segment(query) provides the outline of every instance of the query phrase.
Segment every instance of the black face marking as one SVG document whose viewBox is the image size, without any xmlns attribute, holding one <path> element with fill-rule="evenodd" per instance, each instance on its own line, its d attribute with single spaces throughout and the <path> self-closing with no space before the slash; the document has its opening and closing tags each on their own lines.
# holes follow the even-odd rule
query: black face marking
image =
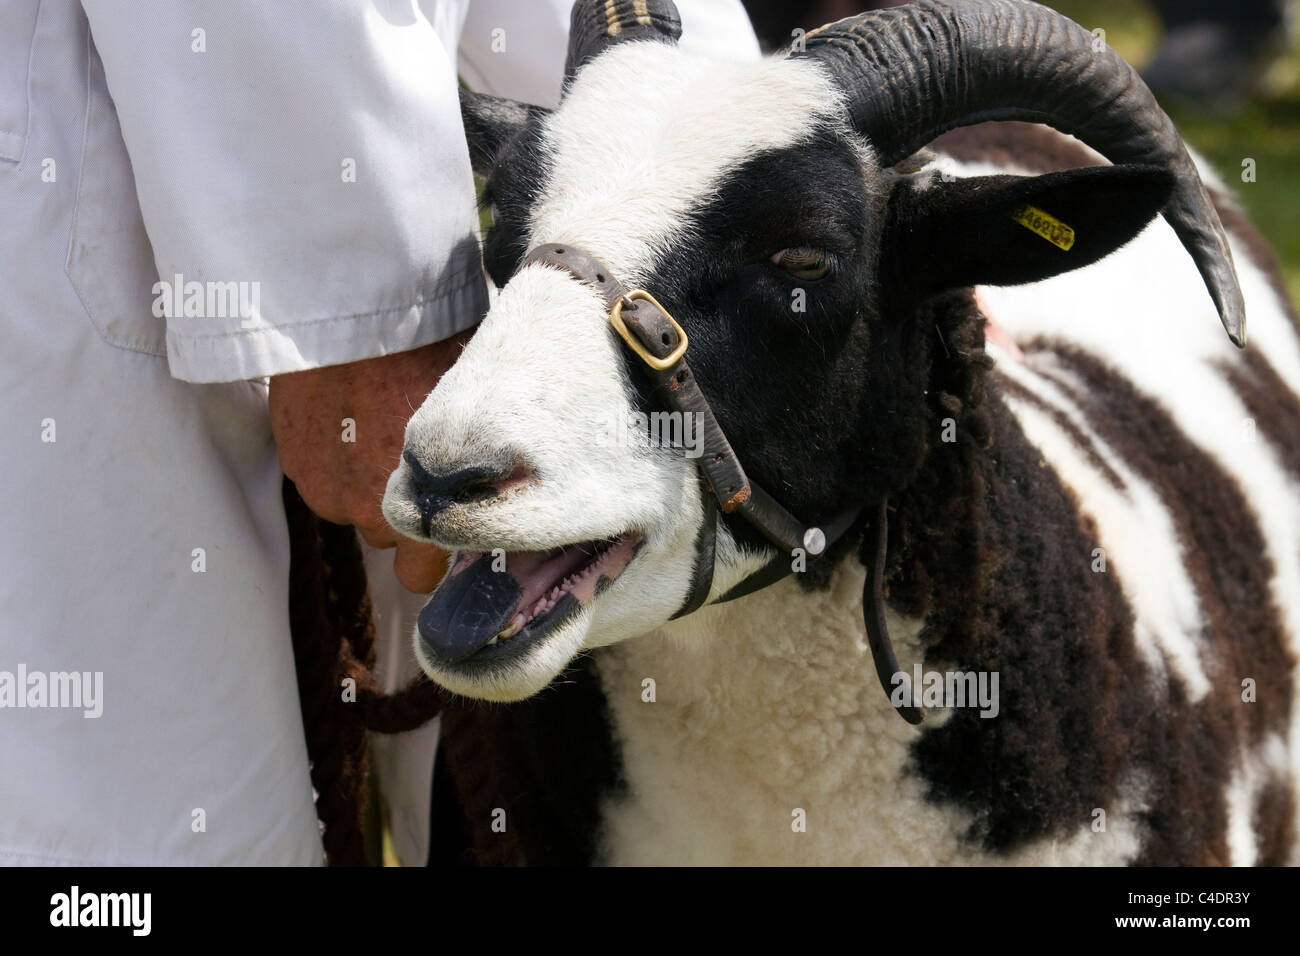
<svg viewBox="0 0 1300 956">
<path fill-rule="evenodd" d="M 540 119 L 533 119 L 505 146 L 484 184 L 479 204 L 493 211 L 493 224 L 485 239 L 483 251 L 484 266 L 497 287 L 505 285 L 527 251 L 529 216 L 549 176 L 549 161 L 541 145 L 542 131 Z"/>
<path fill-rule="evenodd" d="M 649 268 L 648 288 L 673 314 L 692 337 L 692 364 L 731 441 L 737 446 L 752 477 L 782 499 L 802 502 L 809 523 L 830 519 L 845 500 L 865 500 L 901 480 L 919 449 L 898 450 L 902 438 L 894 408 L 918 405 L 924 380 L 903 370 L 925 365 L 930 340 L 901 324 L 881 325 L 874 316 L 874 278 L 885 197 L 877 173 L 864 167 L 857 147 L 842 130 L 819 129 L 800 145 L 758 155 L 730 172 L 714 194 L 690 211 L 676 236 Z M 489 180 L 483 197 L 498 213 L 485 245 L 485 261 L 495 281 L 505 282 L 526 250 L 526 224 L 549 170 L 540 143 L 540 126 L 532 124 L 512 141 Z M 801 246 L 825 253 L 833 266 L 823 279 L 798 279 L 770 260 L 774 253 Z M 648 381 L 629 363 L 634 406 L 656 408 Z M 845 450 L 864 432 L 872 436 L 870 446 L 847 465 Z M 826 388 L 831 381 L 860 383 L 861 388 Z M 737 525 L 738 536 L 757 543 L 754 531 Z M 778 408 L 770 400 L 774 393 L 789 396 Z M 887 367 L 867 381 L 867 367 Z"/>
<path fill-rule="evenodd" d="M 801 145 L 761 154 L 731 172 L 713 195 L 692 209 L 676 240 L 668 244 L 652 266 L 653 292 L 688 331 L 694 372 L 751 478 L 783 502 L 798 504 L 797 516 L 811 524 L 828 520 L 848 501 L 868 501 L 901 478 L 917 455 L 898 428 L 897 408 L 919 405 L 923 378 L 899 374 L 902 367 L 925 367 L 927 344 L 901 325 L 881 319 L 875 309 L 875 271 L 884 198 L 873 171 L 864 168 L 853 142 L 834 130 L 819 130 Z M 774 253 L 799 246 L 825 252 L 833 265 L 825 278 L 802 281 L 769 260 Z M 758 541 L 751 529 L 733 522 L 733 532 L 746 541 Z"/>
</svg>

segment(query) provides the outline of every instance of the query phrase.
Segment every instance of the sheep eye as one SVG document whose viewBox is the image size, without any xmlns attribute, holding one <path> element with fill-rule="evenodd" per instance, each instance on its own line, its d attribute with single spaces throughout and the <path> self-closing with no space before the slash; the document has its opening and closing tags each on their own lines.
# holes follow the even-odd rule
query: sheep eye
<svg viewBox="0 0 1300 956">
<path fill-rule="evenodd" d="M 782 249 L 771 256 L 771 261 L 795 278 L 810 281 L 823 278 L 831 271 L 831 258 L 825 251 L 804 246 Z"/>
</svg>

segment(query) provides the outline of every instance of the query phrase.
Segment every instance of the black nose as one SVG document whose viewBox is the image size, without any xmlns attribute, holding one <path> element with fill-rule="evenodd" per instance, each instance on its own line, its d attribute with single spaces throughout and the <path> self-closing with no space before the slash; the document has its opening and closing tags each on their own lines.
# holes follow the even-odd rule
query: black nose
<svg viewBox="0 0 1300 956">
<path fill-rule="evenodd" d="M 403 451 L 403 459 L 411 470 L 411 485 L 413 497 L 426 533 L 431 519 L 441 511 L 455 504 L 462 504 L 489 499 L 499 494 L 498 484 L 508 478 L 517 469 L 513 466 L 477 466 L 437 475 L 425 468 L 410 449 Z"/>
</svg>

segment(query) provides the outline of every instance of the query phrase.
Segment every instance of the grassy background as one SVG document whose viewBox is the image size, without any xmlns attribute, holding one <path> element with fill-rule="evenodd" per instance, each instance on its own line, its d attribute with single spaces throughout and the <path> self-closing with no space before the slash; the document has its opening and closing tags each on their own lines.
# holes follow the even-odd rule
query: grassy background
<svg viewBox="0 0 1300 956">
<path fill-rule="evenodd" d="M 1293 301 L 1300 303 L 1300 39 L 1294 38 L 1289 53 L 1269 70 L 1259 97 L 1235 116 L 1209 116 L 1195 110 L 1170 106 L 1169 111 L 1186 140 L 1215 165 L 1226 183 L 1234 190 L 1240 202 L 1277 251 Z M 1104 28 L 1108 43 L 1139 69 L 1151 59 L 1159 39 L 1159 22 L 1141 0 L 1049 0 L 1052 6 L 1089 29 Z M 1246 157 L 1256 160 L 1256 182 L 1241 182 L 1242 162 Z"/>
</svg>

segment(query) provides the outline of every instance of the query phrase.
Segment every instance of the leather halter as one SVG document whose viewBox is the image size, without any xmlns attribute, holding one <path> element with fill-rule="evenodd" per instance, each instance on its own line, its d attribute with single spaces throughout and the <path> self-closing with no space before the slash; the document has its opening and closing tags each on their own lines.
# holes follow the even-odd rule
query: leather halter
<svg viewBox="0 0 1300 956">
<path fill-rule="evenodd" d="M 860 513 L 855 509 L 839 516 L 823 528 L 810 528 L 801 522 L 747 476 L 685 359 L 689 338 L 674 318 L 651 294 L 643 290 L 628 290 L 607 266 L 589 254 L 570 245 L 553 243 L 536 246 L 523 258 L 518 269 L 537 263 L 566 271 L 602 296 L 612 327 L 650 375 L 658 398 L 673 412 L 680 412 L 684 423 L 696 415 L 702 424 L 703 444 L 700 464 L 705 516 L 695 542 L 696 560 L 691 589 L 674 618 L 689 614 L 707 603 L 713 580 L 718 512 L 743 518 L 781 552 L 774 560 L 710 603 L 724 603 L 774 583 L 791 572 L 787 556 L 799 548 L 815 556 L 846 533 Z M 914 690 L 899 671 L 885 622 L 883 594 L 884 563 L 887 541 L 886 505 L 883 500 L 869 529 L 876 534 L 869 557 L 863 597 L 864 624 L 880 684 L 892 701 L 892 684 L 899 678 L 907 689 L 905 702 L 896 709 L 910 723 L 919 724 L 926 712 L 913 701 Z"/>
</svg>

